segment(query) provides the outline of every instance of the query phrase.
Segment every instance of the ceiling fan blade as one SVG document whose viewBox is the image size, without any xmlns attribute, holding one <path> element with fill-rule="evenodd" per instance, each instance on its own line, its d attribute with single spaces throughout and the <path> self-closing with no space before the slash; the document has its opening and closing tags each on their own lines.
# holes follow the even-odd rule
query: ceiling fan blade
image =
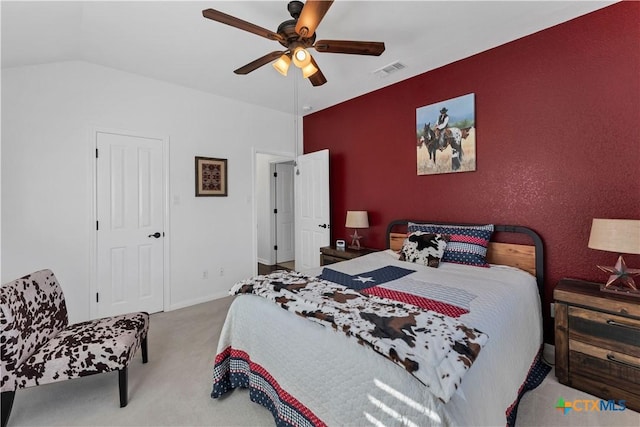
<svg viewBox="0 0 640 427">
<path fill-rule="evenodd" d="M 327 81 L 325 77 L 313 57 L 311 57 L 311 61 L 313 65 L 317 68 L 318 71 L 308 78 L 314 87 L 319 86 L 320 86 L 326 83 Z"/>
<path fill-rule="evenodd" d="M 264 65 L 268 64 L 268 63 L 273 61 L 280 57 L 285 51 L 274 51 L 263 56 L 233 71 L 237 74 L 245 75 Z"/>
<path fill-rule="evenodd" d="M 232 16 L 213 9 L 206 9 L 202 11 L 203 17 L 228 25 L 260 36 L 271 40 L 284 41 L 284 38 L 280 35 L 272 31 Z"/>
<path fill-rule="evenodd" d="M 309 38 L 313 36 L 317 27 L 332 4 L 333 0 L 329 1 L 321 0 L 307 0 L 298 18 L 295 30 L 297 34 L 305 38 Z"/>
<path fill-rule="evenodd" d="M 379 56 L 384 52 L 385 46 L 383 42 L 358 41 L 336 40 L 319 40 L 312 46 L 319 52 L 340 53 Z"/>
</svg>

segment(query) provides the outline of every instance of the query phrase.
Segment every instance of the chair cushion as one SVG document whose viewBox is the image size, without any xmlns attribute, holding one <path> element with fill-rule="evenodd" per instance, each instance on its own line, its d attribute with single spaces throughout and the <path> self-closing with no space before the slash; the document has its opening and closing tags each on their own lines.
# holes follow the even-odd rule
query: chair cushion
<svg viewBox="0 0 640 427">
<path fill-rule="evenodd" d="M 142 340 L 147 334 L 149 326 L 149 314 L 140 312 L 77 323 L 66 328 L 40 348 L 20 366 L 16 370 L 17 389 L 122 369 L 127 366 L 139 347 Z"/>
</svg>

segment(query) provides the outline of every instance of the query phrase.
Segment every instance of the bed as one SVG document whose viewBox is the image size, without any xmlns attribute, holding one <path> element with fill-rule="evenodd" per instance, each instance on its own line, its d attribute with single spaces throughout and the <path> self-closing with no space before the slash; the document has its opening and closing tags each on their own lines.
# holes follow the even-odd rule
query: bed
<svg viewBox="0 0 640 427">
<path fill-rule="evenodd" d="M 304 272 L 277 272 L 272 275 L 252 278 L 235 285 L 231 292 L 238 294 L 229 310 L 218 344 L 214 365 L 212 398 L 217 398 L 237 387 L 250 388 L 250 399 L 270 409 L 277 425 L 403 425 L 407 426 L 514 425 L 518 399 L 529 388 L 535 387 L 549 371 L 540 361 L 542 330 L 540 299 L 543 282 L 543 242 L 534 231 L 520 226 L 455 224 L 400 220 L 388 224 L 386 250 Z M 319 309 L 311 290 L 323 297 L 331 293 L 331 304 L 340 299 L 336 306 Z M 518 244 L 489 241 L 494 236 L 515 236 Z M 408 315 L 418 323 L 410 327 L 396 323 Z M 371 332 L 382 328 L 384 337 Z"/>
</svg>

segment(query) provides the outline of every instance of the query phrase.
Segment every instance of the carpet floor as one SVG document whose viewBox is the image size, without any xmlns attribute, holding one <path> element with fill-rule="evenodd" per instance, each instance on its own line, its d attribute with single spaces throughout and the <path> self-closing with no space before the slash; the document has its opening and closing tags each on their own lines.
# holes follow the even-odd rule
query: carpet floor
<svg viewBox="0 0 640 427">
<path fill-rule="evenodd" d="M 221 299 L 174 311 L 152 315 L 149 336 L 149 362 L 143 366 L 139 351 L 129 368 L 129 402 L 127 407 L 119 409 L 118 376 L 115 372 L 21 390 L 17 391 L 8 426 L 273 426 L 274 422 L 270 412 L 261 406 L 249 401 L 248 390 L 237 390 L 220 399 L 210 399 L 212 363 L 221 329 L 232 297 Z M 629 410 L 617 412 L 571 412 L 565 415 L 554 407 L 560 396 L 566 400 L 589 399 L 594 397 L 557 383 L 553 370 L 538 388 L 524 396 L 518 411 L 517 426 L 640 426 L 640 414 Z"/>
</svg>

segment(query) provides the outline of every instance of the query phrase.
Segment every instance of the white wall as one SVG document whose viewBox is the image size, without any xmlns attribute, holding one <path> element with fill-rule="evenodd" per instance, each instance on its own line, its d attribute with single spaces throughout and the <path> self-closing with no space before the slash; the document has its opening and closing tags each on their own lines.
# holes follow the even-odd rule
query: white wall
<svg viewBox="0 0 640 427">
<path fill-rule="evenodd" d="M 293 152 L 295 143 L 291 116 L 285 114 L 124 72 L 79 61 L 2 69 L 2 248 L 2 284 L 40 268 L 51 268 L 60 281 L 66 296 L 71 322 L 90 318 L 90 254 L 94 228 L 92 212 L 92 157 L 94 146 L 90 131 L 96 127 L 112 128 L 170 138 L 170 222 L 166 230 L 170 239 L 170 293 L 169 310 L 227 295 L 230 285 L 253 274 L 255 258 L 253 216 L 252 157 L 256 151 L 275 152 Z M 228 158 L 228 198 L 194 198 L 194 156 Z M 203 270 L 209 270 L 209 279 L 202 279 Z M 224 268 L 224 276 L 219 275 L 220 267 Z"/>
</svg>

